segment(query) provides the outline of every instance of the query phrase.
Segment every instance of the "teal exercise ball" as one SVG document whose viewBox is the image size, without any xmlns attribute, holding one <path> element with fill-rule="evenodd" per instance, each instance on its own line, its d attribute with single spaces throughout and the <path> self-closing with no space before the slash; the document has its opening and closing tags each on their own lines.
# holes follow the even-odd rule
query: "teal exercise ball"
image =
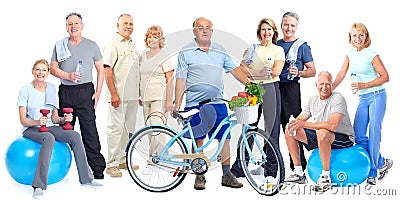
<svg viewBox="0 0 400 200">
<path fill-rule="evenodd" d="M 340 149 L 332 149 L 330 161 L 330 175 L 332 182 L 333 186 L 346 186 L 357 185 L 365 181 L 369 173 L 371 164 L 369 155 L 367 151 L 359 145 L 356 145 L 351 147 Z M 319 153 L 319 148 L 313 150 L 309 158 L 307 166 L 309 177 L 316 183 L 322 171 L 322 165 Z"/>
<path fill-rule="evenodd" d="M 42 145 L 30 139 L 24 137 L 20 137 L 11 143 L 8 148 L 6 152 L 5 161 L 8 172 L 14 180 L 21 184 L 30 185 L 32 184 L 38 160 L 39 152 Z M 53 148 L 48 174 L 48 184 L 52 184 L 61 181 L 67 174 L 69 170 L 71 165 L 72 157 L 71 151 L 69 145 L 56 141 Z"/>
</svg>

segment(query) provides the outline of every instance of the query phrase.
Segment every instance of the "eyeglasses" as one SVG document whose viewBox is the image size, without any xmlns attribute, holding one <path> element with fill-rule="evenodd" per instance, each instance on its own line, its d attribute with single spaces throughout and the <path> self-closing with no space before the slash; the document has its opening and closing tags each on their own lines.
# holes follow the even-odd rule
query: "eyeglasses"
<svg viewBox="0 0 400 200">
<path fill-rule="evenodd" d="M 196 27 L 194 28 L 202 32 L 208 32 L 212 31 L 212 28 L 210 27 Z"/>
</svg>

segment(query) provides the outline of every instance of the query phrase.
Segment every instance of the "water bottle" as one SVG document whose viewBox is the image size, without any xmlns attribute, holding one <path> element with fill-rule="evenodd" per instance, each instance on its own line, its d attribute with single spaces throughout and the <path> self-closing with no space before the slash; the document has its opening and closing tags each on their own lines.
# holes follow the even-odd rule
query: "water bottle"
<svg viewBox="0 0 400 200">
<path fill-rule="evenodd" d="M 355 73 L 351 73 L 351 82 L 353 83 L 357 83 L 358 82 L 358 78 L 356 74 Z M 357 91 L 357 89 L 352 88 L 352 92 L 354 95 Z"/>
<path fill-rule="evenodd" d="M 295 63 L 295 61 L 293 60 L 291 60 L 289 65 L 287 79 L 290 80 L 294 80 L 295 77 L 294 76 L 290 71 L 291 68 L 296 68 Z"/>
<path fill-rule="evenodd" d="M 77 64 L 75 72 L 80 74 L 81 76 L 82 79 L 82 71 L 83 69 L 82 64 L 82 60 L 79 60 Z M 77 83 L 81 82 L 81 80 L 75 80 L 75 83 Z"/>
<path fill-rule="evenodd" d="M 272 58 L 268 57 L 267 59 L 266 66 L 267 70 L 266 68 L 266 73 L 267 73 L 265 77 L 267 78 L 265 79 L 272 79 L 272 71 L 273 63 L 271 62 Z"/>
<path fill-rule="evenodd" d="M 295 136 L 296 134 L 296 130 L 292 130 L 294 131 L 290 131 L 289 134 L 291 136 Z M 289 122 L 289 123 L 294 120 L 295 120 L 295 119 L 293 115 L 290 115 Z"/>
</svg>

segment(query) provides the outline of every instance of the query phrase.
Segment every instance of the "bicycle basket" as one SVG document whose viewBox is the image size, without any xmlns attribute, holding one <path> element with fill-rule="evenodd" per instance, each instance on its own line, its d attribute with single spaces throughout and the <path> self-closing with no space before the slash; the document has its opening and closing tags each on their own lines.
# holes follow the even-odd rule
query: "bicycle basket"
<svg viewBox="0 0 400 200">
<path fill-rule="evenodd" d="M 247 106 L 235 107 L 234 110 L 237 120 L 238 123 L 241 124 L 251 124 L 256 122 L 257 120 L 258 114 L 258 110 L 259 104 L 258 104 L 254 106 Z"/>
</svg>

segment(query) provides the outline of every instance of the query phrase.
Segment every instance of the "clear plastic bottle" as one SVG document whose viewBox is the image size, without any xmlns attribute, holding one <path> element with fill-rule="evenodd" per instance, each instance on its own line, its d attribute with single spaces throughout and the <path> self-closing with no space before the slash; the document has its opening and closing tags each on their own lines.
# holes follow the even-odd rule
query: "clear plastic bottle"
<svg viewBox="0 0 400 200">
<path fill-rule="evenodd" d="M 83 64 L 82 60 L 79 60 L 77 64 L 75 72 L 80 74 L 81 76 L 82 79 L 82 69 L 83 71 L 82 62 Z M 75 83 L 77 83 L 81 82 L 81 80 L 75 80 Z"/>
<path fill-rule="evenodd" d="M 272 69 L 273 65 L 272 58 L 268 57 L 267 59 L 266 66 L 267 69 L 266 70 L 267 75 L 266 73 L 266 79 L 272 79 Z"/>
<path fill-rule="evenodd" d="M 295 136 L 296 134 L 296 130 L 289 132 L 290 137 L 291 136 Z M 294 120 L 295 120 L 294 116 L 292 114 L 291 116 L 290 114 L 289 123 Z"/>
<path fill-rule="evenodd" d="M 358 82 L 358 78 L 356 74 L 355 73 L 351 73 L 351 83 L 357 83 Z M 357 91 L 357 89 L 352 88 L 352 92 L 354 95 Z"/>
<path fill-rule="evenodd" d="M 291 60 L 289 66 L 288 70 L 288 74 L 287 79 L 290 80 L 294 80 L 295 77 L 294 76 L 291 72 L 290 74 L 290 69 L 293 68 L 297 68 L 295 64 L 295 61 L 293 60 Z"/>
</svg>

